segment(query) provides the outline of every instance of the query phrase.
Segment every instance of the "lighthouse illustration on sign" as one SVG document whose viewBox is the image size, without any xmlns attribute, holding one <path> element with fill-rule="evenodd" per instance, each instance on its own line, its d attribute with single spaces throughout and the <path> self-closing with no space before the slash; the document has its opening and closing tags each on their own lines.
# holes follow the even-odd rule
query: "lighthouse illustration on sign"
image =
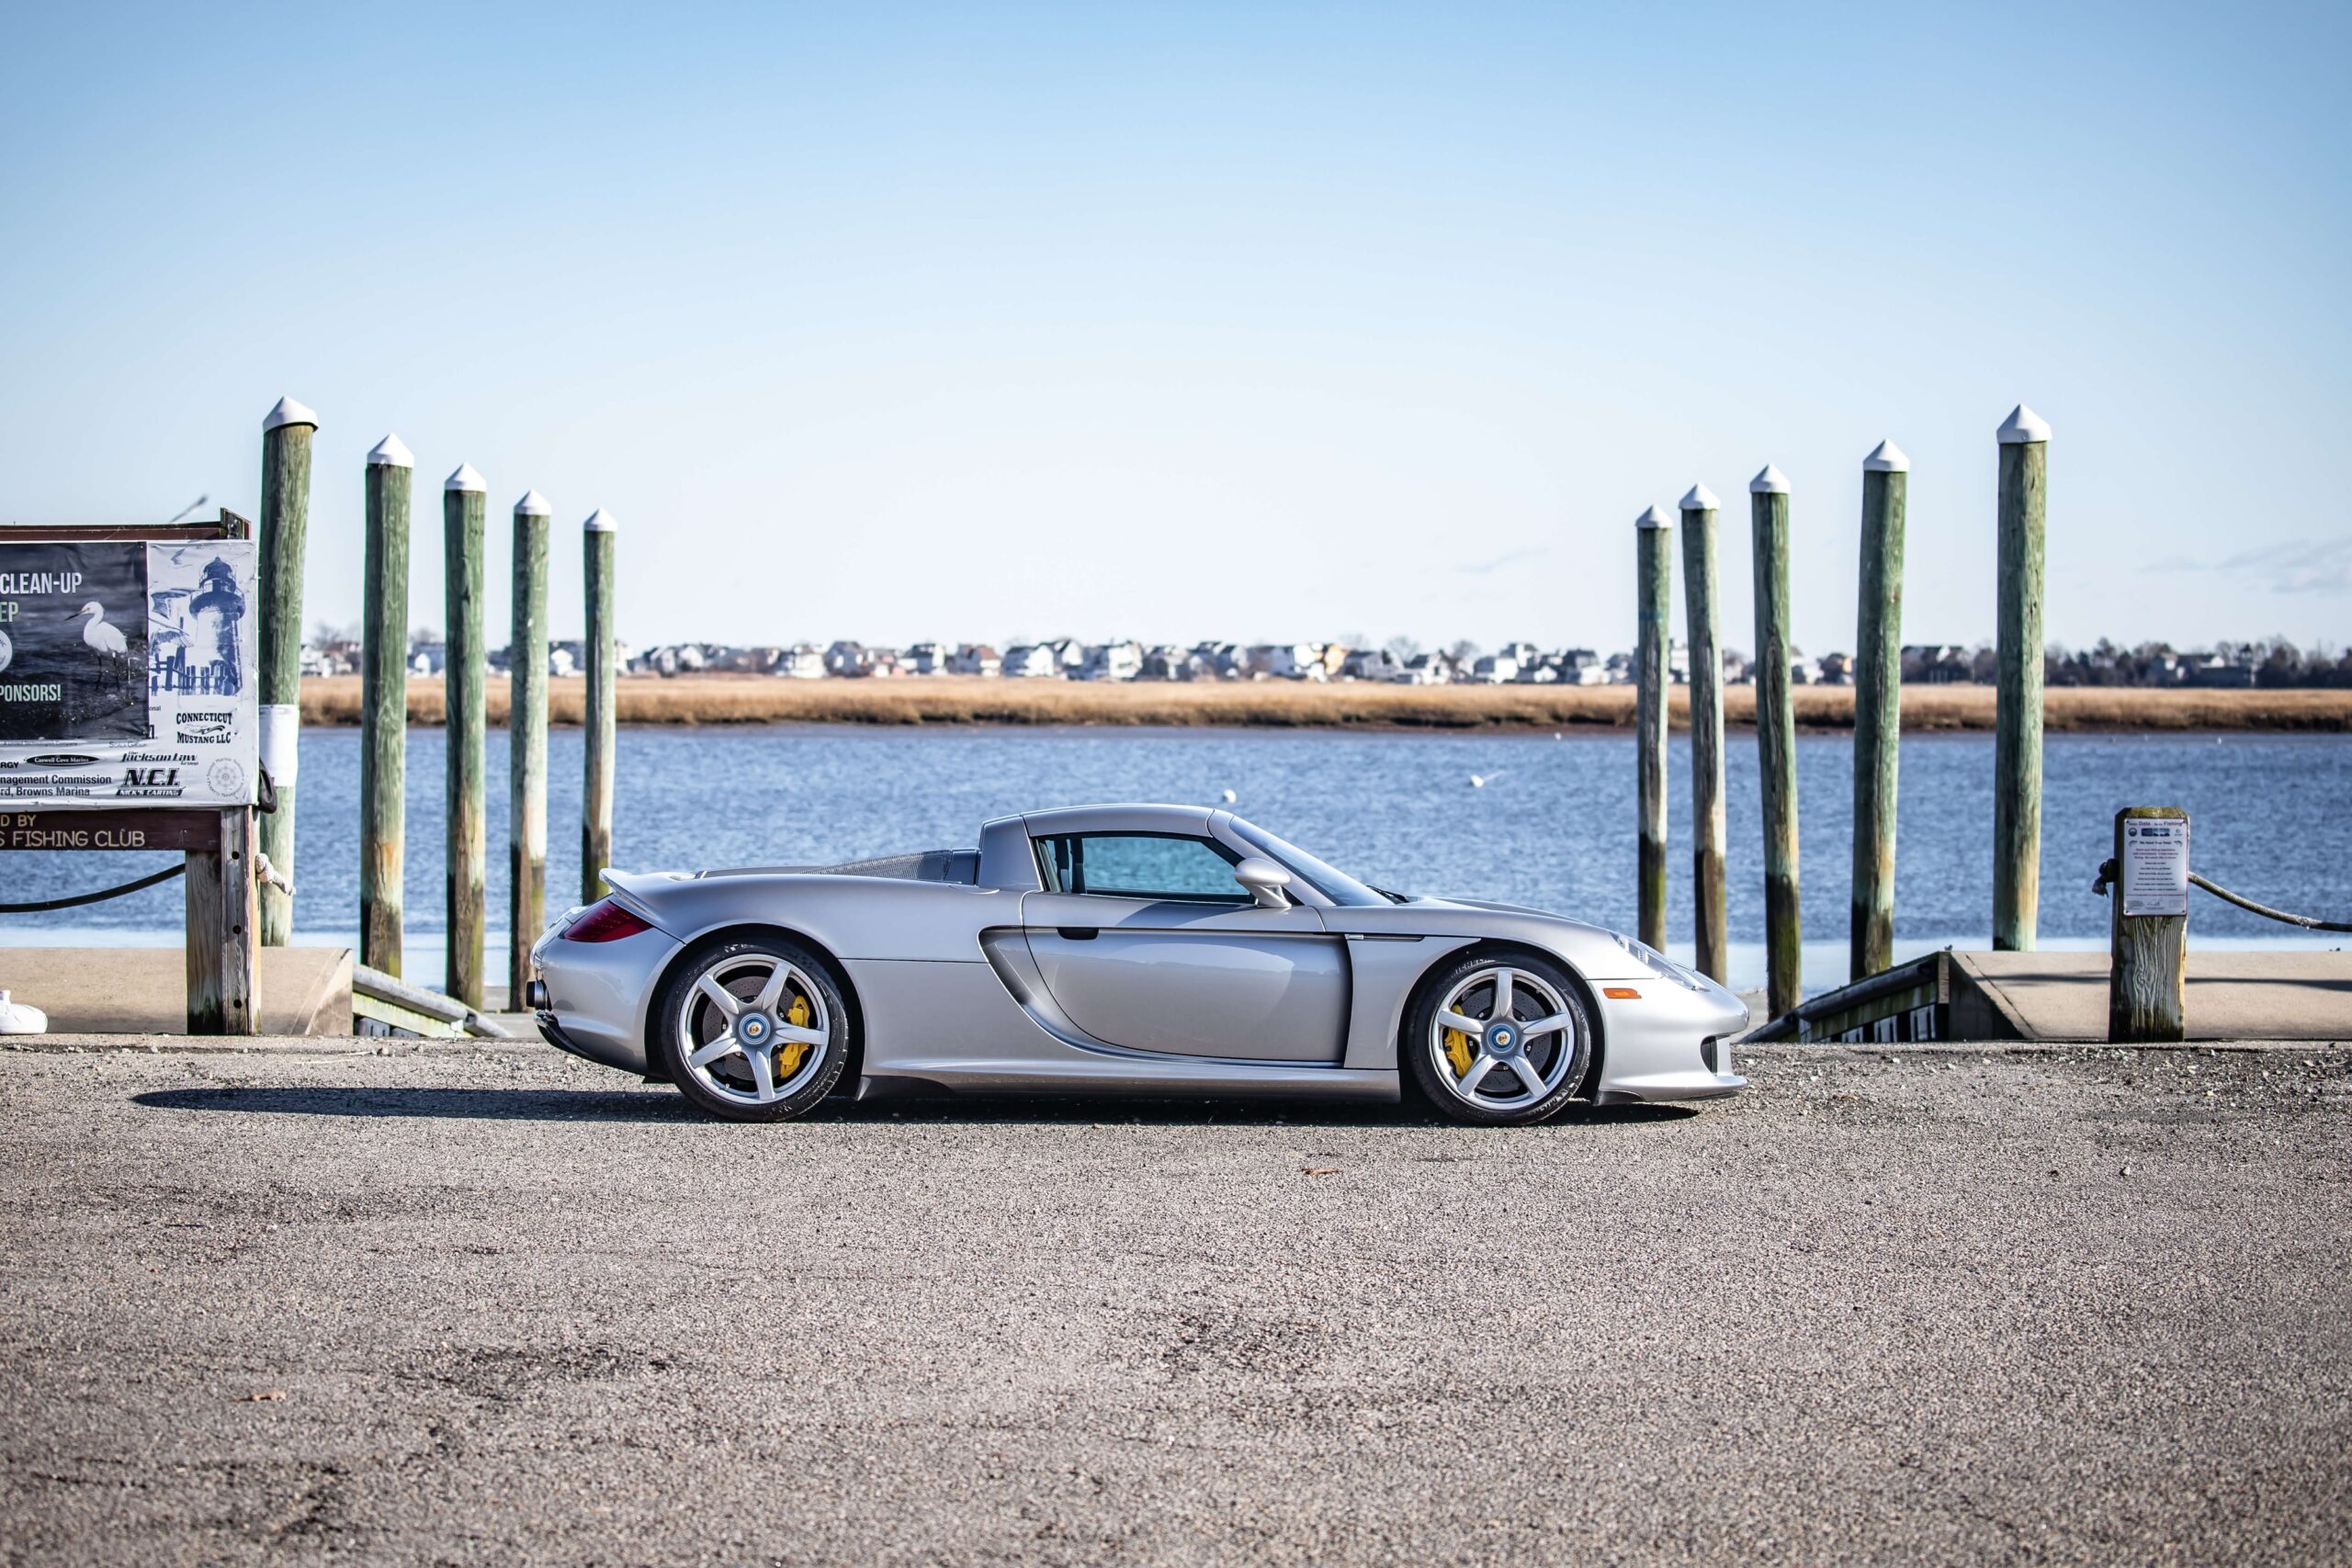
<svg viewBox="0 0 2352 1568">
<path fill-rule="evenodd" d="M 228 563 L 217 557 L 203 567 L 194 588 L 166 588 L 151 593 L 151 689 L 161 694 L 235 696 L 241 688 L 240 641 L 247 603 Z"/>
</svg>

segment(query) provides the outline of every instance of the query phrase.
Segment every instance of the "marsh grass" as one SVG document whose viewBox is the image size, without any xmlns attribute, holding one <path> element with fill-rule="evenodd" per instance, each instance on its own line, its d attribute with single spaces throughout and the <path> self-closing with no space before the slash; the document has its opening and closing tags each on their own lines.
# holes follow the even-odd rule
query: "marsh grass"
<svg viewBox="0 0 2352 1568">
<path fill-rule="evenodd" d="M 1485 686 L 1406 687 L 1358 682 L 1318 684 L 1285 682 L 1112 683 L 944 677 L 805 681 L 743 675 L 623 678 L 618 683 L 618 718 L 624 724 L 1074 725 L 1495 731 L 1632 728 L 1634 694 L 1630 687 Z M 2224 730 L 2352 732 L 2352 690 L 2170 690 L 2066 687 L 2047 692 L 2044 727 L 2051 731 L 2124 732 Z M 1992 730 L 1996 693 L 1987 686 L 1912 686 L 1904 693 L 1903 725 L 1909 731 Z M 361 688 L 356 676 L 305 680 L 301 703 L 306 724 L 356 725 Z M 1850 728 L 1852 688 L 1800 686 L 1794 694 L 1798 722 L 1811 729 Z M 412 676 L 407 698 L 411 723 L 440 724 L 444 716 L 441 681 Z M 572 677 L 551 682 L 550 716 L 557 725 L 581 723 L 585 682 Z M 1753 723 L 1753 687 L 1738 686 L 1726 692 L 1726 716 L 1734 726 Z M 489 719 L 503 724 L 509 691 L 504 678 L 489 682 Z M 1687 723 L 1686 692 L 1678 686 L 1669 699 L 1675 727 Z"/>
</svg>

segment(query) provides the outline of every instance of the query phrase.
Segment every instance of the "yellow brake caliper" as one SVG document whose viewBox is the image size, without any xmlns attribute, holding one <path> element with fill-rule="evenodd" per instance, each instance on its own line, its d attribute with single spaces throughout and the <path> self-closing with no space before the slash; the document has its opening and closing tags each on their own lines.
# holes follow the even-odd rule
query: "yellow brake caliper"
<svg viewBox="0 0 2352 1568">
<path fill-rule="evenodd" d="M 812 1046 L 804 1042 L 788 1042 L 779 1046 L 778 1082 L 788 1081 L 798 1070 Z M 797 1028 L 809 1027 L 813 1015 L 809 1002 L 806 996 L 796 996 L 783 1021 Z"/>
<path fill-rule="evenodd" d="M 1449 1029 L 1443 1032 L 1442 1042 L 1448 1060 L 1458 1078 L 1466 1075 L 1474 1062 L 1474 1055 L 1467 1036 L 1461 1032 Z"/>
</svg>

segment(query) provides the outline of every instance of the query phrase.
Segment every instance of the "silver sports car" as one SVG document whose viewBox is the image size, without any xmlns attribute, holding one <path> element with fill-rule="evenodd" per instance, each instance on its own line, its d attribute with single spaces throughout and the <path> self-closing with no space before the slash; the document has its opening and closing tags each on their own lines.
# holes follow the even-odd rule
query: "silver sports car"
<svg viewBox="0 0 2352 1568">
<path fill-rule="evenodd" d="M 977 849 L 936 851 L 829 866 L 606 875 L 611 896 L 560 917 L 535 946 L 529 996 L 544 1037 L 561 1050 L 674 1086 L 708 1112 L 744 1121 L 795 1117 L 831 1094 L 979 1092 L 1318 1097 L 1394 1101 L 1413 1089 L 1448 1117 L 1479 1124 L 1535 1123 L 1581 1095 L 1603 1103 L 1705 1099 L 1740 1089 L 1725 1043 L 1748 1021 L 1737 998 L 1634 940 L 1529 908 L 1376 890 L 1226 810 L 1158 804 L 1052 809 L 984 823 Z"/>
</svg>

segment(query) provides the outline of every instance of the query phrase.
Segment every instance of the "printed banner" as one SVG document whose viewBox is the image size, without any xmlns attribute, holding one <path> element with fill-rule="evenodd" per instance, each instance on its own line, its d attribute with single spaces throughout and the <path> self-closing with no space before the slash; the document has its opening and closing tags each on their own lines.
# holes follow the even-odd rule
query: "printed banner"
<svg viewBox="0 0 2352 1568">
<path fill-rule="evenodd" d="M 0 542 L 0 801 L 11 806 L 137 804 L 239 805 L 254 800 L 259 744 L 255 685 L 258 635 L 255 546 L 249 540 L 212 540 L 184 544 L 68 541 Z"/>
</svg>

